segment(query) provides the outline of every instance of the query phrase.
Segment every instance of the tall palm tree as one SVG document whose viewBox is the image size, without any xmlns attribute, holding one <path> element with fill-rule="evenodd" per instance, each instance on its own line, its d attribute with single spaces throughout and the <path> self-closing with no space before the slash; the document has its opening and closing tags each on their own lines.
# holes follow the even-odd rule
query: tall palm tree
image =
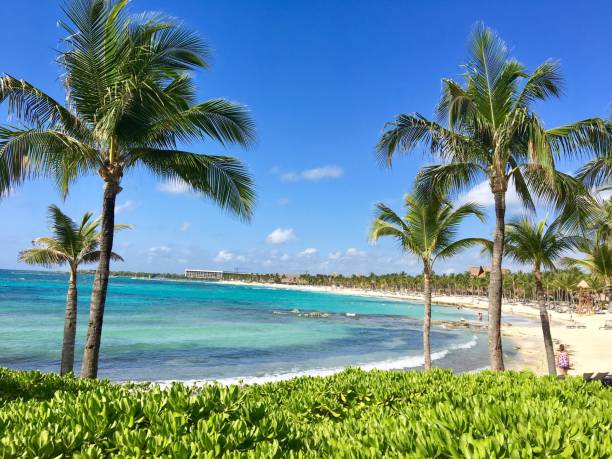
<svg viewBox="0 0 612 459">
<path fill-rule="evenodd" d="M 47 237 L 40 237 L 33 240 L 34 247 L 20 252 L 19 260 L 28 264 L 49 267 L 59 265 L 67 265 L 69 269 L 69 284 L 66 297 L 66 304 L 63 341 L 61 357 L 60 374 L 63 375 L 73 371 L 75 342 L 77 319 L 77 270 L 81 264 L 96 262 L 100 257 L 100 235 L 98 231 L 100 219 L 93 219 L 91 212 L 86 213 L 78 224 L 66 215 L 57 206 L 53 205 L 49 207 L 49 221 L 52 235 Z M 124 261 L 118 254 L 111 252 L 111 259 L 119 261 Z M 127 225 L 116 225 L 115 230 L 130 227 Z"/>
<path fill-rule="evenodd" d="M 547 360 L 548 372 L 552 375 L 556 375 L 555 358 L 542 278 L 542 268 L 552 271 L 556 269 L 556 263 L 563 253 L 576 247 L 577 237 L 564 235 L 559 229 L 560 219 L 555 220 L 552 224 L 548 225 L 546 219 L 541 220 L 536 224 L 532 223 L 526 216 L 518 220 L 509 223 L 506 227 L 505 253 L 520 263 L 531 265 L 533 274 Z"/>
<path fill-rule="evenodd" d="M 612 244 L 598 241 L 594 241 L 588 238 L 582 238 L 576 248 L 585 256 L 581 259 L 570 257 L 563 258 L 564 263 L 568 266 L 585 268 L 595 280 L 602 282 L 605 288 L 608 299 L 608 310 L 612 312 Z"/>
<path fill-rule="evenodd" d="M 599 158 L 608 154 L 612 143 L 612 124 L 604 119 L 592 118 L 546 130 L 532 108 L 533 102 L 542 101 L 561 95 L 559 68 L 555 62 L 547 61 L 530 73 L 517 61 L 509 58 L 506 44 L 491 30 L 479 24 L 475 29 L 469 42 L 469 58 L 465 66 L 464 85 L 449 79 L 442 80 L 442 97 L 437 107 L 438 123 L 418 114 L 400 114 L 393 122 L 389 123 L 377 146 L 380 159 L 390 166 L 394 155 L 399 152 L 407 153 L 422 144 L 429 149 L 431 155 L 442 160 L 442 164 L 424 167 L 417 177 L 419 193 L 455 193 L 484 179 L 488 181 L 493 196 L 496 215 L 491 273 L 489 287 L 489 349 L 492 370 L 504 370 L 500 328 L 502 293 L 502 261 L 504 241 L 506 194 L 509 186 L 513 186 L 527 209 L 535 209 L 531 193 L 559 207 L 575 201 L 571 195 L 584 191 L 578 181 L 555 169 L 555 159 L 564 154 L 596 153 Z"/>
<path fill-rule="evenodd" d="M 436 260 L 450 258 L 465 248 L 481 243 L 485 240 L 474 238 L 466 238 L 457 240 L 456 235 L 460 224 L 467 216 L 475 216 L 484 222 L 484 213 L 480 207 L 472 203 L 467 203 L 456 208 L 445 199 L 430 199 L 408 194 L 405 197 L 405 214 L 403 218 L 398 215 L 390 208 L 381 202 L 376 205 L 376 214 L 368 237 L 373 243 L 382 237 L 391 237 L 397 241 L 404 252 L 411 253 L 420 258 L 423 265 L 423 281 L 425 313 L 423 331 L 424 364 L 426 369 L 431 369 L 430 331 L 431 323 L 431 305 L 433 266 Z"/>
<path fill-rule="evenodd" d="M 64 9 L 68 21 L 62 25 L 68 34 L 58 58 L 66 91 L 66 105 L 62 104 L 29 83 L 7 75 L 0 79 L 0 102 L 8 99 L 8 110 L 16 118 L 25 123 L 26 127 L 1 127 L 0 132 L 0 194 L 6 193 L 27 178 L 41 176 L 53 177 L 65 194 L 75 179 L 84 174 L 98 174 L 104 183 L 101 227 L 100 258 L 93 285 L 89 324 L 80 376 L 93 378 L 97 376 L 102 327 L 113 241 L 115 197 L 122 191 L 121 183 L 124 173 L 139 167 L 162 179 L 185 184 L 243 219 L 250 219 L 254 202 L 253 183 L 243 164 L 237 158 L 185 152 L 179 147 L 194 140 L 212 139 L 224 146 L 230 144 L 249 145 L 254 139 L 254 125 L 248 111 L 242 106 L 223 99 L 213 99 L 198 103 L 192 70 L 207 67 L 208 47 L 200 37 L 173 19 L 156 14 L 129 15 L 126 10 L 127 0 L 69 0 Z"/>
</svg>

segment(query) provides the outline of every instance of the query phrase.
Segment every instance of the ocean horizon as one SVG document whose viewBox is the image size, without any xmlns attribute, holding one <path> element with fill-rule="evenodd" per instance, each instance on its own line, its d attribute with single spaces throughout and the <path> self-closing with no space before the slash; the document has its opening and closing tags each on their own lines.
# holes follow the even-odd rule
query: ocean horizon
<svg viewBox="0 0 612 459">
<path fill-rule="evenodd" d="M 110 279 L 100 358 L 99 377 L 117 381 L 176 381 L 263 382 L 284 379 L 299 375 L 328 375 L 350 366 L 368 369 L 417 369 L 422 366 L 422 326 L 423 304 L 411 301 L 210 282 L 114 277 Z M 58 371 L 62 339 L 67 273 L 38 271 L 0 270 L 0 366 L 23 370 Z M 433 365 L 461 372 L 480 369 L 487 366 L 486 333 L 463 329 L 446 329 L 434 323 L 431 334 Z M 80 275 L 75 371 L 79 370 L 87 322 L 92 275 Z M 433 321 L 475 320 L 477 311 L 433 305 Z M 302 311 L 318 311 L 330 315 L 324 318 L 302 317 L 290 312 L 296 309 Z"/>
</svg>

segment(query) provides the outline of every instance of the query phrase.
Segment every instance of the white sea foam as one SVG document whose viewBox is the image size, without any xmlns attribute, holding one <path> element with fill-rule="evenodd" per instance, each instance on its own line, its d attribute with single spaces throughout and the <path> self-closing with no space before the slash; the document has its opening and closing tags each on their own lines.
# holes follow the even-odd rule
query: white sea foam
<svg viewBox="0 0 612 459">
<path fill-rule="evenodd" d="M 347 367 L 338 367 L 334 368 L 324 368 L 305 370 L 299 370 L 277 374 L 272 374 L 260 376 L 251 376 L 220 378 L 213 380 L 187 380 L 179 381 L 187 385 L 201 386 L 212 383 L 218 383 L 223 385 L 240 384 L 244 384 L 248 385 L 282 381 L 302 376 L 324 377 L 333 375 L 342 371 Z M 378 370 L 396 370 L 416 368 L 424 365 L 424 356 L 411 356 L 403 358 L 383 360 L 377 362 L 354 365 L 365 371 Z M 478 342 L 478 337 L 474 335 L 470 341 L 452 346 L 446 349 L 432 353 L 432 361 L 439 360 L 447 356 L 450 352 L 470 349 L 476 346 Z M 163 388 L 168 386 L 177 381 L 166 380 L 154 381 L 152 382 Z"/>
</svg>

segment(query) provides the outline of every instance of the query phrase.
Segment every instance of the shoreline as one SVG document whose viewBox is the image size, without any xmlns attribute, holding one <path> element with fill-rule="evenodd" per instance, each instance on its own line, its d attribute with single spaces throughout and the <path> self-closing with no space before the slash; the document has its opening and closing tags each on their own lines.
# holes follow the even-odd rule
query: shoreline
<svg viewBox="0 0 612 459">
<path fill-rule="evenodd" d="M 568 375 L 581 375 L 586 372 L 612 371 L 612 358 L 610 354 L 612 347 L 612 330 L 600 329 L 606 320 L 612 320 L 612 314 L 608 313 L 584 316 L 548 311 L 555 350 L 561 342 L 569 351 L 571 366 Z M 539 375 L 547 374 L 546 359 L 538 308 L 527 303 L 505 301 L 502 305 L 502 315 L 527 318 L 532 321 L 529 325 L 502 323 L 502 336 L 505 350 L 515 350 L 515 355 L 505 354 L 506 368 L 512 370 L 530 370 Z M 401 293 L 338 287 L 280 284 L 221 280 L 216 282 L 227 285 L 247 286 L 355 296 L 423 302 L 422 295 L 410 293 Z M 476 310 L 488 310 L 488 301 L 486 297 L 450 295 L 433 295 L 432 304 L 449 307 L 458 306 Z M 583 324 L 585 328 L 566 328 L 573 323 Z"/>
</svg>

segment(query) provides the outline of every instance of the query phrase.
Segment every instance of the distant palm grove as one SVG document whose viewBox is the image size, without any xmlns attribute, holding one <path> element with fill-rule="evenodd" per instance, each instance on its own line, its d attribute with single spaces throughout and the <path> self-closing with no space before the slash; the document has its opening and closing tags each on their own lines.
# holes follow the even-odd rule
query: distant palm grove
<svg viewBox="0 0 612 459">
<path fill-rule="evenodd" d="M 290 276 L 280 273 L 241 273 L 225 272 L 222 279 L 250 283 L 302 285 L 360 289 L 392 293 L 410 293 L 421 294 L 423 290 L 423 274 L 413 275 L 402 272 L 385 274 L 351 275 L 333 274 L 303 274 Z M 605 308 L 608 301 L 606 285 L 600 276 L 592 276 L 577 268 L 569 268 L 543 272 L 543 283 L 548 301 L 551 307 L 560 305 L 576 306 L 578 290 L 577 285 L 581 280 L 586 280 L 592 288 L 592 297 L 599 307 Z M 486 295 L 490 279 L 489 273 L 478 276 L 466 272 L 449 274 L 432 274 L 432 295 L 454 295 L 477 296 Z M 537 299 L 532 273 L 519 271 L 506 273 L 503 278 L 503 297 L 508 300 L 520 300 L 533 301 Z M 199 280 L 186 278 L 183 274 L 122 271 L 113 271 L 111 275 L 135 278 L 183 280 L 187 282 L 196 282 Z"/>
</svg>

